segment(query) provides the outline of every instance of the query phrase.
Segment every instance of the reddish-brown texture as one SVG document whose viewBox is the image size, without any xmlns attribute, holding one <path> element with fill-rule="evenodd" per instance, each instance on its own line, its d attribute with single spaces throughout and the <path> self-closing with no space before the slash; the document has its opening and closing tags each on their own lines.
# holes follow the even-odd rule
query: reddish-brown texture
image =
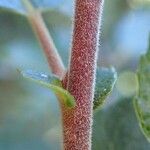
<svg viewBox="0 0 150 150">
<path fill-rule="evenodd" d="M 61 59 L 58 53 L 51 37 L 46 27 L 42 17 L 40 13 L 41 12 L 39 12 L 35 10 L 31 12 L 30 11 L 29 17 L 28 15 L 29 21 L 30 21 L 39 41 L 40 42 L 43 49 L 45 53 L 45 55 L 49 64 L 49 66 L 54 74 L 61 78 L 63 77 L 65 73 L 65 69 Z"/>
<path fill-rule="evenodd" d="M 67 107 L 63 106 L 62 107 L 63 130 L 64 136 L 64 150 L 91 150 L 91 138 L 92 122 L 93 110 L 92 112 L 93 104 L 94 86 L 95 78 L 96 60 L 98 48 L 99 31 L 101 15 L 102 11 L 102 6 L 103 0 L 76 0 L 75 5 L 75 10 L 74 29 L 73 34 L 72 49 L 70 65 L 70 69 L 67 74 L 68 80 L 64 80 L 69 82 L 67 82 L 67 88 L 71 94 L 75 97 L 77 106 L 73 109 L 65 108 Z"/>
</svg>

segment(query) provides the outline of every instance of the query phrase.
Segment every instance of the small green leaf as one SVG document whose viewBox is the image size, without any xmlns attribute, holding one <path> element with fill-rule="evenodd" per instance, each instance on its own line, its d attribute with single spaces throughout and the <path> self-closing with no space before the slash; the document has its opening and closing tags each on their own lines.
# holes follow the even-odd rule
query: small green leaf
<svg viewBox="0 0 150 150">
<path fill-rule="evenodd" d="M 52 75 L 51 76 L 49 75 L 43 74 L 45 73 L 40 73 L 35 71 L 29 70 L 25 71 L 19 71 L 23 76 L 24 77 L 32 80 L 36 82 L 41 85 L 50 89 L 57 95 L 61 97 L 61 99 L 63 99 L 64 104 L 69 107 L 74 107 L 75 105 L 75 100 L 73 96 L 66 90 L 62 88 L 61 82 L 56 76 Z"/>
<path fill-rule="evenodd" d="M 139 86 L 138 92 L 134 100 L 134 106 L 139 123 L 142 131 L 150 143 L 150 45 L 146 54 L 142 56 L 141 57 L 137 73 L 138 78 Z"/>
<path fill-rule="evenodd" d="M 96 80 L 96 84 L 94 98 L 94 106 L 93 108 L 94 110 L 100 107 L 101 107 L 101 106 L 104 102 L 108 95 L 109 95 L 113 88 L 117 78 L 117 74 L 114 68 L 109 68 L 111 69 L 105 68 L 100 68 L 102 69 L 97 69 Z"/>
</svg>

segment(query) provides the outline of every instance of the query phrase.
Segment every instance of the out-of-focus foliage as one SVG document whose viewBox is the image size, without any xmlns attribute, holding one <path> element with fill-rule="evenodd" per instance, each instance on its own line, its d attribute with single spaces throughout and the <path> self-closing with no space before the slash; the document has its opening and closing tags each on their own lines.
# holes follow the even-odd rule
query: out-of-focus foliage
<svg viewBox="0 0 150 150">
<path fill-rule="evenodd" d="M 125 96 L 130 96 L 128 97 L 135 95 L 136 91 L 137 93 L 138 87 L 138 81 L 136 73 L 135 73 L 131 71 L 125 71 L 121 73 L 120 73 L 119 77 L 117 81 L 116 87 L 121 94 Z"/>
<path fill-rule="evenodd" d="M 150 145 L 145 139 L 145 138 L 140 130 L 138 125 L 137 122 L 133 107 L 132 98 L 127 98 L 129 99 L 121 99 L 116 102 L 112 105 L 102 110 L 95 114 L 94 120 L 93 135 L 93 149 L 96 150 L 102 149 L 103 150 L 148 150 L 150 149 Z"/>
<path fill-rule="evenodd" d="M 147 138 L 150 143 L 150 44 L 149 42 L 149 47 L 147 53 L 145 55 L 141 56 L 137 74 L 138 75 L 139 87 L 138 93 L 134 101 L 134 104 L 136 112 L 140 125 L 141 128 L 144 134 Z"/>
<path fill-rule="evenodd" d="M 22 79 L 15 69 L 17 68 L 40 70 L 43 72 L 50 72 L 45 58 L 37 40 L 33 33 L 29 24 L 25 16 L 7 10 L 9 9 L 0 9 L 0 149 L 5 150 L 59 150 L 62 142 L 60 120 L 60 114 L 57 101 L 54 95 L 48 90 Z M 113 65 L 116 69 L 119 77 L 123 72 L 132 72 L 136 70 L 139 56 L 146 51 L 147 39 L 150 28 L 149 19 L 150 21 L 150 15 L 149 3 L 145 3 L 146 0 L 143 0 L 140 4 L 137 0 L 105 0 L 104 14 L 102 21 L 100 55 L 98 62 L 98 66 L 108 66 Z M 114 150 L 113 145 L 118 150 L 146 150 L 150 149 L 148 143 L 143 136 L 139 129 L 135 116 L 131 102 L 133 100 L 123 100 L 122 96 L 127 97 L 133 93 L 130 78 L 125 76 L 124 81 L 130 85 L 130 88 L 124 93 L 123 93 L 117 89 L 112 93 L 112 97 L 107 100 L 105 108 L 96 114 L 93 136 L 93 150 L 97 150 L 101 149 L 106 150 Z M 73 12 L 73 0 L 62 0 L 58 2 L 57 0 L 48 0 L 49 4 L 47 9 L 43 13 L 44 19 L 65 64 L 67 67 L 70 50 L 71 34 L 72 25 L 71 24 Z M 11 4 L 20 0 L 2 0 L 6 3 L 11 2 Z M 117 84 L 124 87 L 124 83 L 120 79 Z M 108 149 L 107 140 L 110 141 Z M 136 85 L 132 84 L 135 90 Z M 131 1 L 135 2 L 131 5 Z M 119 98 L 119 102 L 115 101 Z"/>
<path fill-rule="evenodd" d="M 95 87 L 94 100 L 94 104 L 93 109 L 95 110 L 101 107 L 102 107 L 102 106 L 108 95 L 109 95 L 113 88 L 117 79 L 117 73 L 114 68 L 98 68 L 96 74 L 96 83 Z"/>
<path fill-rule="evenodd" d="M 13 11 L 15 11 L 19 13 L 24 14 L 26 13 L 26 10 L 24 6 L 24 1 L 27 2 L 28 0 L 13 0 L 14 1 L 10 0 L 0 0 L 0 7 L 12 10 Z M 43 1 L 39 0 L 29 0 L 30 1 L 33 5 L 35 7 L 39 9 L 49 9 L 54 7 L 58 5 L 57 4 L 62 2 L 62 0 L 48 1 L 50 0 L 41 0 Z"/>
</svg>

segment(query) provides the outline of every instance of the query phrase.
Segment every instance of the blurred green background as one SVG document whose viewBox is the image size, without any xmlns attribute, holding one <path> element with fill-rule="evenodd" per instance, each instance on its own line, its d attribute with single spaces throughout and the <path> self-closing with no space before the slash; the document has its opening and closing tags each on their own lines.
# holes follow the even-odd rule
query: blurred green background
<svg viewBox="0 0 150 150">
<path fill-rule="evenodd" d="M 26 18 L 23 16 L 6 9 L 0 8 L 0 150 L 57 150 L 61 149 L 62 142 L 60 116 L 59 107 L 56 98 L 52 92 L 31 82 L 21 77 L 16 70 L 17 68 L 26 69 L 31 69 L 48 73 L 50 73 L 45 57 L 38 43 Z M 112 65 L 117 69 L 118 75 L 118 80 L 115 88 L 112 94 L 108 99 L 103 109 L 94 115 L 93 138 L 93 150 L 150 150 L 150 145 L 141 132 L 138 125 L 133 108 L 132 102 L 132 98 L 136 91 L 138 85 L 136 80 L 135 73 L 140 55 L 146 51 L 148 44 L 148 35 L 150 31 L 150 0 L 105 0 L 105 4 L 102 22 L 100 45 L 99 48 L 98 66 L 103 66 L 108 67 Z M 70 51 L 70 46 L 72 31 L 73 0 L 49 0 L 49 7 L 43 14 L 46 23 L 67 68 Z M 13 4 L 13 1 L 9 2 Z"/>
</svg>

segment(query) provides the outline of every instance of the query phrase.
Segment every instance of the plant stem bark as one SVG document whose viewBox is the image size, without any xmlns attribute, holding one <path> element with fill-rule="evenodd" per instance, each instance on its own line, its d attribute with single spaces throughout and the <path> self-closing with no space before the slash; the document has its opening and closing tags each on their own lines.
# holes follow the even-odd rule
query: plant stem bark
<svg viewBox="0 0 150 150">
<path fill-rule="evenodd" d="M 75 97 L 76 101 L 76 107 L 72 109 L 69 109 L 64 106 L 62 106 L 63 131 L 64 137 L 64 150 L 91 150 L 91 140 L 92 126 L 93 106 L 94 86 L 95 78 L 96 62 L 98 50 L 99 32 L 100 23 L 102 11 L 103 0 L 75 0 L 75 11 L 74 26 L 72 46 L 72 51 L 71 55 L 70 68 L 67 74 L 65 81 L 67 81 L 65 89 L 68 89 L 71 94 Z"/>
<path fill-rule="evenodd" d="M 29 0 L 22 0 L 23 3 L 26 7 L 28 13 L 27 14 L 28 19 L 31 24 L 34 31 L 37 36 L 38 39 L 43 49 L 48 62 L 49 66 L 54 74 L 58 76 L 61 80 L 64 77 L 65 73 L 65 68 L 61 59 L 60 55 L 58 53 L 52 38 L 51 37 L 49 32 L 42 17 L 41 12 L 33 7 Z"/>
<path fill-rule="evenodd" d="M 61 78 L 64 76 L 65 72 L 65 68 L 59 55 L 56 48 L 50 35 L 46 27 L 42 17 L 40 13 L 41 12 L 36 11 L 32 13 L 29 17 L 29 19 L 36 34 L 43 49 L 48 62 L 49 66 L 54 74 Z"/>
</svg>

